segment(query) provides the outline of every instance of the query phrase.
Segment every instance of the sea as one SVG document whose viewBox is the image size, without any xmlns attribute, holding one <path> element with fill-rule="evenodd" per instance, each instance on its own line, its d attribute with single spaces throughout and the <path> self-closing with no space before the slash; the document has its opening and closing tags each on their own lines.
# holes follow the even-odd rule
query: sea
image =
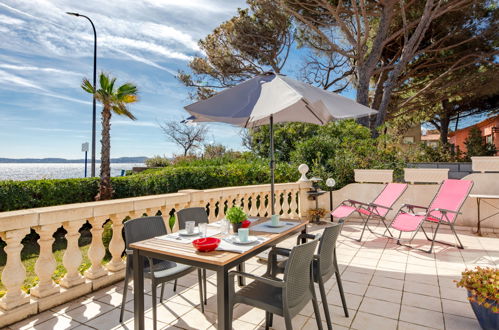
<svg viewBox="0 0 499 330">
<path fill-rule="evenodd" d="M 0 163 L 0 180 L 15 180 L 20 181 L 42 179 L 55 179 L 78 178 L 84 178 L 85 164 L 83 163 Z M 123 170 L 130 170 L 134 167 L 146 166 L 142 163 L 111 163 L 111 176 L 118 176 L 122 175 Z M 96 163 L 96 176 L 99 176 L 100 170 L 100 164 Z M 87 164 L 87 177 L 89 177 L 91 172 L 91 168 L 90 164 Z"/>
</svg>

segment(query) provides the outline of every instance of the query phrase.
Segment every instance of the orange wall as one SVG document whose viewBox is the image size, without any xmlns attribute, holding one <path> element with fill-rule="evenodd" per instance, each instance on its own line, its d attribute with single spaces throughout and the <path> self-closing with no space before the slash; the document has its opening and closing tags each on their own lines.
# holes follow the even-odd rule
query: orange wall
<svg viewBox="0 0 499 330">
<path fill-rule="evenodd" d="M 499 155 L 499 132 L 492 133 L 492 128 L 499 128 L 499 115 L 492 119 L 494 120 L 489 120 L 489 119 L 475 125 L 475 126 L 479 128 L 481 132 L 484 137 L 488 135 L 494 134 L 493 137 L 493 142 L 497 150 L 496 155 Z M 462 152 L 466 152 L 466 147 L 464 143 L 467 137 L 472 126 L 459 130 L 453 133 L 453 135 L 449 138 L 449 142 L 459 148 Z"/>
</svg>

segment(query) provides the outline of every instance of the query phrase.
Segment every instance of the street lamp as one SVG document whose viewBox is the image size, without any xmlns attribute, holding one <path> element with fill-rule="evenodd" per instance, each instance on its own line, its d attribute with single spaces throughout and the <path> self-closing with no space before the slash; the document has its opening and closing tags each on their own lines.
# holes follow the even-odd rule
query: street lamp
<svg viewBox="0 0 499 330">
<path fill-rule="evenodd" d="M 91 172 L 91 176 L 95 178 L 95 171 L 96 157 L 95 153 L 96 143 L 96 100 L 94 95 L 93 98 L 93 102 L 92 125 L 92 155 Z M 78 13 L 70 12 L 65 12 L 69 15 L 86 18 L 91 24 L 93 29 L 94 35 L 94 55 L 93 78 L 93 87 L 96 91 L 96 68 L 97 46 L 97 37 L 96 30 L 94 24 L 90 18 L 84 15 Z"/>
<path fill-rule="evenodd" d="M 326 186 L 330 187 L 329 188 L 330 200 L 330 209 L 332 213 L 333 210 L 333 194 L 332 196 L 333 187 L 334 187 L 336 183 L 334 179 L 332 178 L 328 178 L 326 181 Z M 331 213 L 330 217 L 331 217 L 331 222 L 333 222 L 333 217 Z"/>
</svg>

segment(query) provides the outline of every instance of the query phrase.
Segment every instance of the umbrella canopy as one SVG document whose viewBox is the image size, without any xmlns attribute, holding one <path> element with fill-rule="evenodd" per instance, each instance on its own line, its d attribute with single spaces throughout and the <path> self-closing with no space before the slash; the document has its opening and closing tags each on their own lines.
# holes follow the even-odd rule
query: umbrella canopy
<svg viewBox="0 0 499 330">
<path fill-rule="evenodd" d="M 376 111 L 345 97 L 290 78 L 286 76 L 271 73 L 257 76 L 233 87 L 227 89 L 205 100 L 200 101 L 184 107 L 192 116 L 187 119 L 197 122 L 222 122 L 244 127 L 253 127 L 268 124 L 271 115 L 275 123 L 282 122 L 303 122 L 323 125 L 330 121 L 351 118 L 357 118 L 377 113 Z"/>
<path fill-rule="evenodd" d="M 184 107 L 191 116 L 185 120 L 196 122 L 222 122 L 247 128 L 270 124 L 271 211 L 273 215 L 275 206 L 274 185 L 274 161 L 273 122 L 301 122 L 324 125 L 330 121 L 368 116 L 376 113 L 376 111 L 345 97 L 275 73 L 268 73 L 255 77 L 233 87 L 227 89 L 207 99 L 192 104 Z"/>
</svg>

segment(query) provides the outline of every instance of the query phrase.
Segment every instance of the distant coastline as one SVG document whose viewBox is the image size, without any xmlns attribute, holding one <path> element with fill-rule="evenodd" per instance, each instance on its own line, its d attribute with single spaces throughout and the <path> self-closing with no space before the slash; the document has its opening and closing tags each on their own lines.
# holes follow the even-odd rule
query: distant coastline
<svg viewBox="0 0 499 330">
<path fill-rule="evenodd" d="M 60 163 L 83 163 L 86 161 L 83 159 L 75 159 L 53 158 L 25 158 L 21 159 L 9 158 L 0 158 L 0 163 Z M 144 163 L 148 157 L 142 156 L 137 157 L 126 157 L 112 158 L 110 163 Z M 96 163 L 100 163 L 100 159 L 96 159 Z M 90 164 L 90 159 L 88 161 Z"/>
</svg>

